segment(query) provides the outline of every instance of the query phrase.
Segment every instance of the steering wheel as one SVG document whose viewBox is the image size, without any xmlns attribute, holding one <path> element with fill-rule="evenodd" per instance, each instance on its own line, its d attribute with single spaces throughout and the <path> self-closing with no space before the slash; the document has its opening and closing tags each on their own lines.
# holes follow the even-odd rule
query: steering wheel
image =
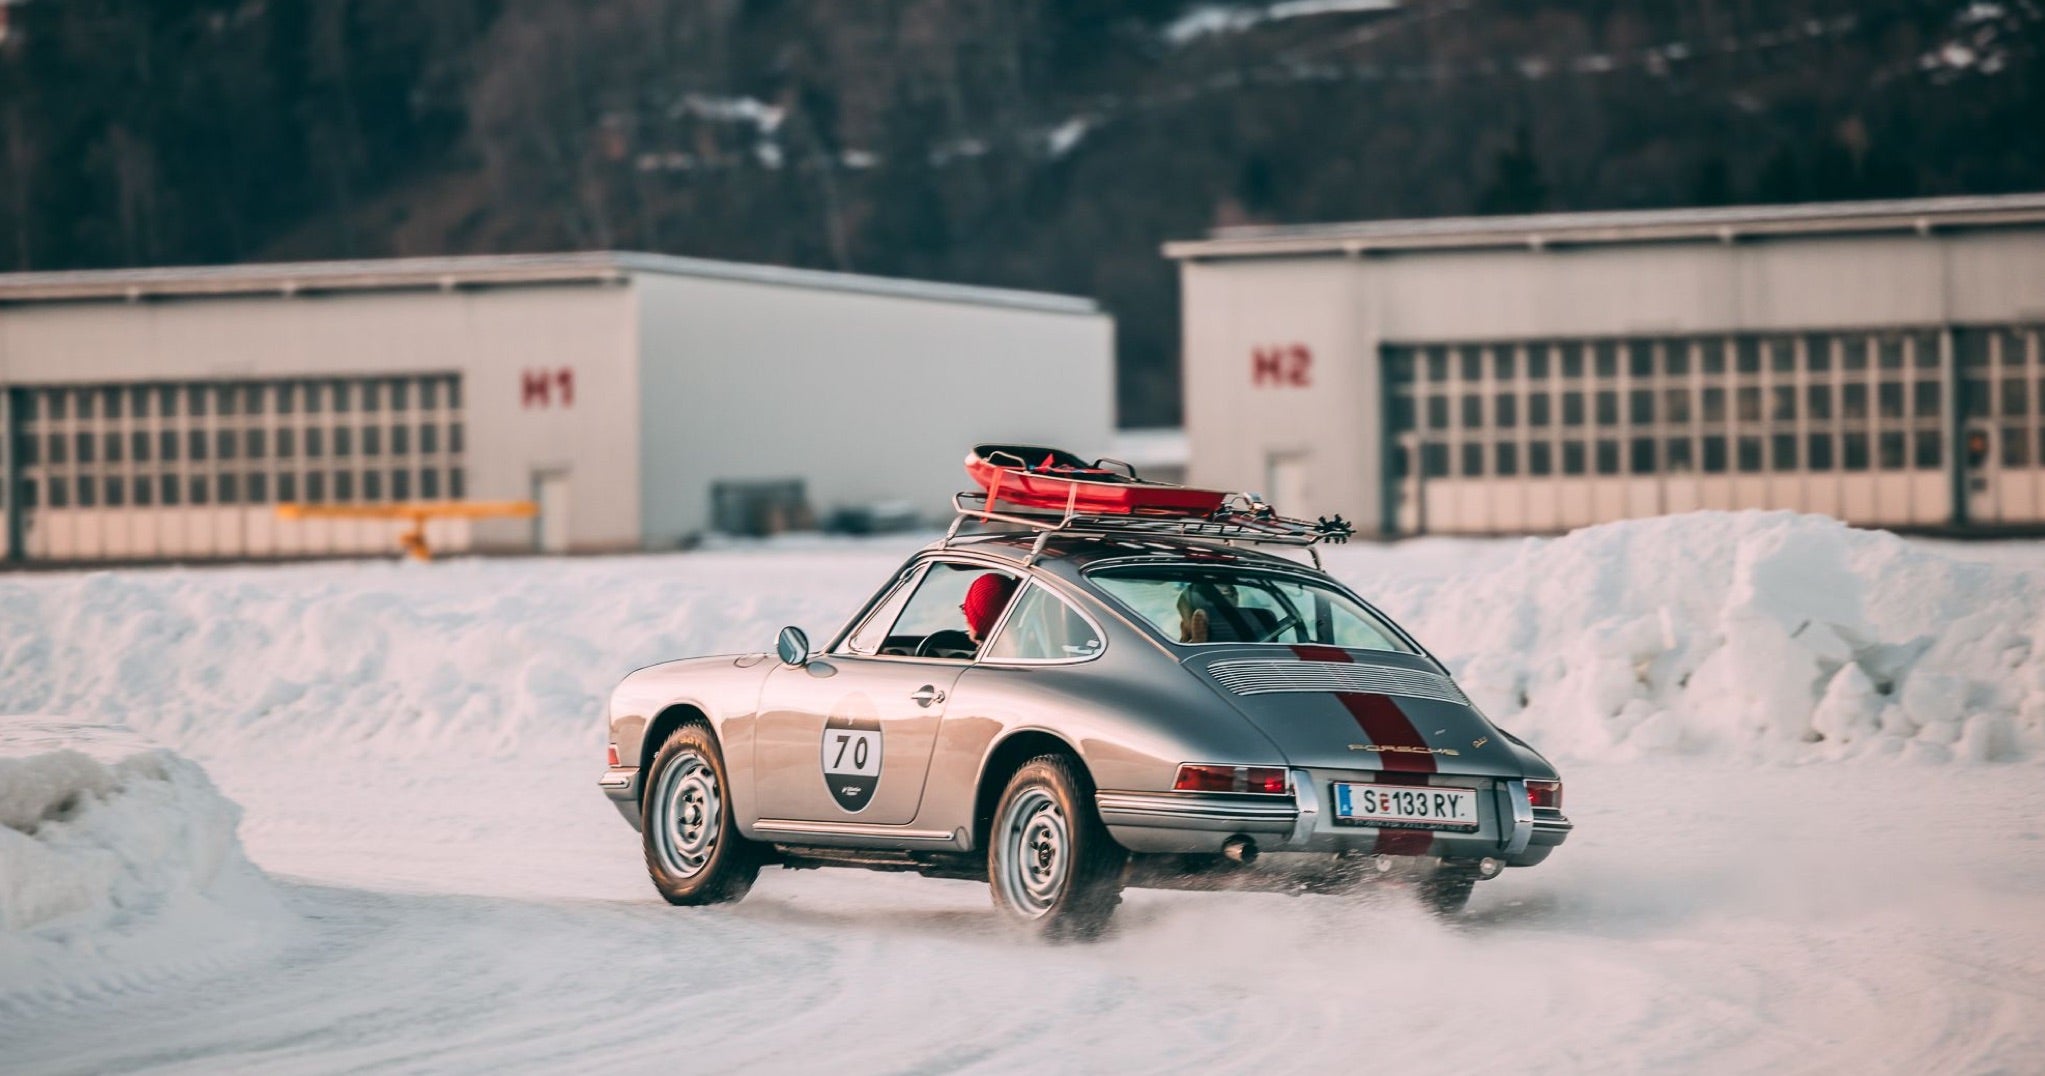
<svg viewBox="0 0 2045 1076">
<path fill-rule="evenodd" d="M 972 659 L 978 650 L 967 632 L 956 630 L 944 630 L 928 634 L 915 649 L 914 656 L 923 657 L 954 658 Z"/>
<path fill-rule="evenodd" d="M 1283 633 L 1292 628 L 1303 628 L 1303 622 L 1297 615 L 1288 613 L 1271 628 L 1256 639 L 1255 642 L 1264 643 L 1276 641 Z"/>
</svg>

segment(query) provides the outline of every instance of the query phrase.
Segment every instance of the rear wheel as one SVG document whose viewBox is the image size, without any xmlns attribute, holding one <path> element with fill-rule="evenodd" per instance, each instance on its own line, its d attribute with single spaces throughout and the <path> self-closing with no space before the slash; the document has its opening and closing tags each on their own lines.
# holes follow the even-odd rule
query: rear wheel
<svg viewBox="0 0 2045 1076">
<path fill-rule="evenodd" d="M 1419 884 L 1418 894 L 1424 906 L 1438 916 L 1450 917 L 1461 913 L 1467 905 L 1477 880 L 1475 875 L 1459 871 L 1438 870 Z"/>
<path fill-rule="evenodd" d="M 1127 853 L 1111 839 L 1091 800 L 1092 786 L 1077 763 L 1064 755 L 1044 755 L 1026 762 L 1012 777 L 996 809 L 989 842 L 990 883 L 996 905 L 1013 921 L 1036 936 L 1054 940 L 1087 940 L 1102 934 L 1120 900 L 1121 876 Z"/>
<path fill-rule="evenodd" d="M 671 904 L 695 905 L 737 901 L 749 891 L 762 864 L 761 847 L 739 835 L 731 816 L 728 778 L 714 736 L 702 725 L 687 725 L 675 731 L 663 744 L 652 765 L 642 805 L 642 830 L 645 861 L 653 884 Z"/>
</svg>

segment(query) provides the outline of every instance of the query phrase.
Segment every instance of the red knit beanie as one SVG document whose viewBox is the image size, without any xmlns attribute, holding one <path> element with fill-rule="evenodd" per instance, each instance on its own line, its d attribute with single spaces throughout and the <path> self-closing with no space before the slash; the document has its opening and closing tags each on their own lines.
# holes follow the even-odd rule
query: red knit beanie
<svg viewBox="0 0 2045 1076">
<path fill-rule="evenodd" d="M 966 593 L 961 608 L 968 624 L 976 636 L 984 638 L 993 627 L 1016 588 L 1016 580 L 994 573 L 986 573 L 974 580 Z"/>
</svg>

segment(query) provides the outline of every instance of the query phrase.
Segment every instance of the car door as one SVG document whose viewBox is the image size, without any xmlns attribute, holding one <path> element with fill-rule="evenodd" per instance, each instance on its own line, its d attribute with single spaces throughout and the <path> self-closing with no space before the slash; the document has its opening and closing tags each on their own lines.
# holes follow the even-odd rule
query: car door
<svg viewBox="0 0 2045 1076">
<path fill-rule="evenodd" d="M 851 827 L 906 824 L 914 819 L 921 802 L 930 759 L 947 699 L 971 658 L 948 645 L 942 649 L 953 656 L 918 655 L 915 649 L 941 633 L 963 633 L 965 619 L 959 607 L 970 582 L 993 569 L 964 561 L 937 558 L 917 564 L 841 643 L 802 666 L 781 666 L 769 674 L 763 686 L 753 751 L 761 820 L 838 823 Z M 959 638 L 948 634 L 934 642 L 953 643 Z"/>
</svg>

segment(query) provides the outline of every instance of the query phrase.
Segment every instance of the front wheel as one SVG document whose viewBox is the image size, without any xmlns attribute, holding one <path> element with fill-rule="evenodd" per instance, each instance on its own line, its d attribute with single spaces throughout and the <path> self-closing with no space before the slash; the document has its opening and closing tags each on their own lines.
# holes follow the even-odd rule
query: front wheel
<svg viewBox="0 0 2045 1076">
<path fill-rule="evenodd" d="M 687 725 L 675 731 L 662 746 L 652 765 L 642 807 L 644 856 L 651 880 L 663 897 L 675 905 L 697 905 L 735 901 L 747 894 L 761 867 L 760 846 L 740 836 L 731 817 L 728 779 L 715 737 L 702 725 Z"/>
<path fill-rule="evenodd" d="M 1091 785 L 1074 759 L 1047 754 L 1029 761 L 1012 776 L 995 812 L 989 851 L 990 882 L 996 904 L 1009 918 L 1029 932 L 1050 940 L 1088 940 L 1103 933 L 1120 899 L 1121 876 L 1127 853 L 1112 840 L 1091 802 Z"/>
</svg>

